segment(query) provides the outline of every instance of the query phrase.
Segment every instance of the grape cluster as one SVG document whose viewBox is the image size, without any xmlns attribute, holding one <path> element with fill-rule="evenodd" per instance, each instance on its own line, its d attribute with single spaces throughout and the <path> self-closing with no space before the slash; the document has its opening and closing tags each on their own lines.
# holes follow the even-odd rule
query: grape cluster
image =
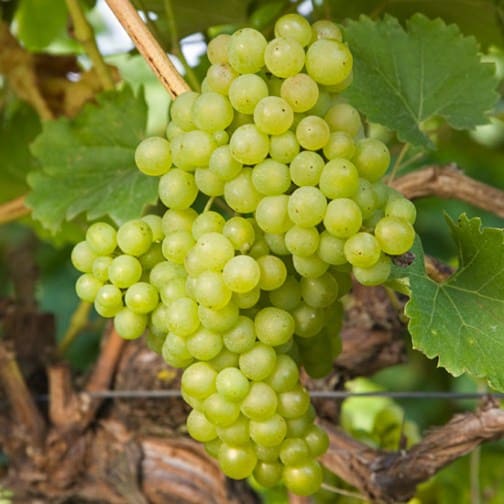
<svg viewBox="0 0 504 504">
<path fill-rule="evenodd" d="M 351 276 L 364 285 L 378 285 L 388 280 L 392 256 L 406 253 L 414 241 L 415 207 L 381 181 L 391 161 L 387 147 L 378 140 L 364 137 L 359 113 L 337 95 L 352 82 L 352 56 L 337 25 L 328 21 L 309 22 L 295 13 L 281 17 L 274 26 L 275 38 L 268 42 L 260 32 L 249 28 L 218 36 L 208 44 L 209 68 L 200 93 L 187 91 L 172 102 L 166 138 L 150 137 L 140 143 L 134 157 L 141 172 L 159 178 L 159 198 L 167 209 L 162 216 L 148 215 L 115 228 L 103 221 L 90 225 L 85 240 L 74 247 L 71 261 L 82 274 L 75 287 L 80 298 L 93 303 L 100 316 L 113 317 L 116 331 L 127 339 L 139 338 L 147 328 L 148 343 L 172 366 L 183 368 L 182 395 L 192 409 L 187 420 L 188 433 L 216 457 L 225 474 L 238 480 L 253 475 L 261 485 L 270 486 L 282 482 L 293 492 L 305 496 L 318 490 L 323 476 L 317 459 L 328 448 L 327 434 L 314 423 L 315 415 L 308 393 L 300 382 L 300 367 L 316 378 L 327 374 L 339 349 L 339 333 L 342 317 L 341 297 L 351 288 Z M 201 213 L 201 195 L 209 196 Z"/>
</svg>

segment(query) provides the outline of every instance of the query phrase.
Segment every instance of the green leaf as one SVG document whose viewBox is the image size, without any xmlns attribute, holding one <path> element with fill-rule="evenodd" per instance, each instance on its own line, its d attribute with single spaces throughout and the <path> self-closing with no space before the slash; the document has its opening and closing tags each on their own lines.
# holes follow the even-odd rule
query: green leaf
<svg viewBox="0 0 504 504">
<path fill-rule="evenodd" d="M 143 175 L 136 168 L 134 162 L 134 150 L 143 137 L 146 120 L 146 106 L 142 97 L 135 97 L 129 87 L 125 87 L 122 91 L 104 93 L 97 98 L 97 105 L 88 104 L 74 120 L 62 118 L 44 123 L 43 130 L 32 146 L 32 152 L 42 165 L 42 170 L 30 173 L 28 180 L 33 192 L 28 196 L 27 203 L 33 210 L 32 216 L 41 221 L 45 227 L 55 233 L 65 219 L 72 220 L 84 211 L 90 220 L 108 216 L 118 224 L 139 216 L 146 205 L 157 200 L 157 179 Z"/>
<path fill-rule="evenodd" d="M 463 214 L 456 223 L 448 219 L 454 239 L 459 249 L 459 270 L 445 282 L 437 283 L 426 275 L 423 262 L 423 254 L 419 253 L 409 270 L 411 293 L 411 298 L 406 307 L 405 313 L 410 319 L 409 328 L 414 346 L 430 358 L 438 357 L 438 364 L 455 376 L 467 372 L 473 376 L 486 378 L 491 386 L 498 390 L 504 390 L 504 367 L 501 362 L 504 351 L 504 248 L 504 230 L 496 228 L 481 228 L 480 218 L 469 219 Z"/>
<path fill-rule="evenodd" d="M 487 0 L 442 0 L 438 1 L 426 0 L 396 0 L 392 1 L 374 0 L 329 0 L 329 4 L 331 15 L 339 20 L 346 18 L 358 18 L 362 13 L 374 18 L 388 13 L 402 21 L 407 19 L 416 13 L 421 13 L 431 18 L 441 17 L 445 22 L 457 24 L 465 35 L 473 35 L 485 46 L 504 44 L 504 32 L 501 21 L 504 16 L 504 5 L 503 1 Z"/>
<path fill-rule="evenodd" d="M 195 33 L 204 32 L 210 27 L 218 25 L 239 25 L 245 23 L 249 6 L 253 0 L 214 0 L 210 2 L 206 0 L 171 0 L 172 8 L 174 15 L 174 21 L 179 39 Z M 157 17 L 155 23 L 167 48 L 170 48 L 171 38 L 169 24 L 166 17 L 165 4 L 167 0 L 133 0 L 133 4 L 140 10 L 144 10 L 155 13 Z"/>
<path fill-rule="evenodd" d="M 432 148 L 432 143 L 421 129 L 422 122 L 434 117 L 442 117 L 455 129 L 470 129 L 487 121 L 485 113 L 493 107 L 497 99 L 496 87 L 497 83 L 493 65 L 481 63 L 477 43 L 473 37 L 463 37 L 455 25 L 447 25 L 439 19 L 431 20 L 418 13 L 407 21 L 407 32 L 395 18 L 388 16 L 382 21 L 375 22 L 364 16 L 358 21 L 351 21 L 345 31 L 345 35 L 354 56 L 354 81 L 346 93 L 351 102 L 371 120 L 396 131 L 401 141 Z"/>
<path fill-rule="evenodd" d="M 20 0 L 19 7 L 15 17 L 18 28 L 18 37 L 29 50 L 41 50 L 45 48 L 56 38 L 65 33 L 68 13 L 66 3 L 61 0 L 57 1 L 51 0 Z"/>
<path fill-rule="evenodd" d="M 0 111 L 0 177 L 2 182 L 0 186 L 0 201 L 5 202 L 28 192 L 28 186 L 26 179 L 28 172 L 36 168 L 37 164 L 29 150 L 29 145 L 39 133 L 41 128 L 37 114 L 27 105 L 23 103 L 16 103 L 14 110 L 10 111 L 5 108 Z"/>
</svg>

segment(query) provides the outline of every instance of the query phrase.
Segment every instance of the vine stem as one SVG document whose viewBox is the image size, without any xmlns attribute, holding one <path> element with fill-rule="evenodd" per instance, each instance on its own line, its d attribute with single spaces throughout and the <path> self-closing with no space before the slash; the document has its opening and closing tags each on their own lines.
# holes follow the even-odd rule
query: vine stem
<svg viewBox="0 0 504 504">
<path fill-rule="evenodd" d="M 108 68 L 97 46 L 92 27 L 91 27 L 84 14 L 79 0 L 66 0 L 67 7 L 69 11 L 74 27 L 76 39 L 82 44 L 87 54 L 91 60 L 101 85 L 104 90 L 112 90 L 114 87 L 114 83 Z"/>
<path fill-rule="evenodd" d="M 91 303 L 82 301 L 72 315 L 68 328 L 58 345 L 58 353 L 61 357 L 65 353 L 80 331 L 87 325 L 89 314 L 91 307 Z"/>
<path fill-rule="evenodd" d="M 26 196 L 24 195 L 0 205 L 0 224 L 3 224 L 11 222 L 28 215 L 31 211 L 25 204 L 25 200 Z"/>
<path fill-rule="evenodd" d="M 139 51 L 172 98 L 174 98 L 183 93 L 190 90 L 189 86 L 183 78 L 178 72 L 160 45 L 148 29 L 135 9 L 132 5 L 129 0 L 106 0 L 109 7 L 117 18 L 128 34 Z"/>
</svg>

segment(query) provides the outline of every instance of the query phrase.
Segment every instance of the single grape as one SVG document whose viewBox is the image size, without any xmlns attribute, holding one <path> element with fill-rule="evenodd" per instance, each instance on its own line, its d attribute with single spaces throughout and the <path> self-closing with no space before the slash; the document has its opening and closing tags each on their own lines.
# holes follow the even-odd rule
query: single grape
<svg viewBox="0 0 504 504">
<path fill-rule="evenodd" d="M 242 164 L 233 157 L 229 145 L 223 145 L 216 148 L 212 153 L 210 158 L 208 167 L 210 172 L 212 172 L 224 181 L 229 181 L 234 179 L 240 172 L 242 168 Z"/>
<path fill-rule="evenodd" d="M 282 477 L 283 471 L 283 465 L 275 461 L 271 462 L 267 462 L 259 460 L 256 465 L 253 472 L 254 479 L 262 486 L 268 488 L 275 486 L 280 483 Z"/>
<path fill-rule="evenodd" d="M 251 420 L 262 421 L 266 420 L 273 416 L 277 407 L 277 395 L 271 387 L 263 382 L 257 381 L 251 384 L 249 391 L 247 395 L 241 404 L 241 411 L 245 416 Z"/>
<path fill-rule="evenodd" d="M 352 159 L 361 176 L 372 182 L 378 181 L 386 172 L 390 163 L 390 154 L 385 144 L 378 139 L 370 138 L 366 138 L 357 142 L 355 155 Z"/>
<path fill-rule="evenodd" d="M 137 313 L 128 308 L 124 308 L 114 316 L 114 325 L 115 329 L 120 336 L 125 339 L 130 340 L 139 338 L 144 332 L 147 326 L 147 317 L 145 314 Z"/>
<path fill-rule="evenodd" d="M 162 221 L 162 230 L 165 235 L 178 230 L 186 230 L 191 231 L 192 225 L 198 214 L 194 209 L 190 208 L 176 210 L 174 209 L 169 209 L 163 214 Z"/>
<path fill-rule="evenodd" d="M 256 73 L 261 69 L 264 64 L 264 53 L 267 45 L 267 41 L 259 31 L 251 28 L 243 28 L 233 33 L 229 42 L 228 51 L 228 60 L 231 66 L 238 72 L 243 74 L 250 73 Z"/>
<path fill-rule="evenodd" d="M 238 403 L 231 401 L 227 399 L 219 393 L 214 393 L 204 400 L 203 407 L 203 412 L 210 422 L 219 427 L 227 427 L 234 423 L 240 415 L 240 407 Z"/>
<path fill-rule="evenodd" d="M 164 258 L 178 264 L 182 264 L 190 249 L 195 245 L 195 241 L 191 232 L 186 230 L 177 230 L 166 235 L 166 236 L 162 244 L 162 251 Z"/>
<path fill-rule="evenodd" d="M 294 309 L 301 301 L 301 291 L 299 283 L 293 275 L 289 275 L 281 286 L 269 292 L 269 299 L 272 305 L 285 310 L 290 311 Z"/>
<path fill-rule="evenodd" d="M 303 438 L 305 442 L 308 446 L 310 453 L 312 457 L 318 457 L 324 454 L 327 450 L 329 446 L 329 438 L 326 432 L 321 428 L 317 425 L 311 425 L 308 429 Z"/>
<path fill-rule="evenodd" d="M 224 130 L 231 124 L 233 117 L 233 110 L 231 104 L 227 98 L 216 92 L 207 92 L 200 95 L 194 102 L 192 108 L 192 119 L 196 127 L 207 132 L 215 132 L 220 130 Z"/>
<path fill-rule="evenodd" d="M 177 168 L 174 168 L 160 178 L 159 183 L 159 196 L 163 204 L 168 208 L 180 210 L 189 208 L 195 200 L 198 192 L 198 188 L 192 174 Z"/>
<path fill-rule="evenodd" d="M 252 181 L 252 168 L 244 168 L 238 176 L 225 184 L 224 193 L 224 197 L 229 207 L 239 213 L 248 213 L 252 212 L 256 209 L 258 204 L 261 199 L 261 195 L 255 188 Z"/>
<path fill-rule="evenodd" d="M 338 297 L 338 292 L 339 288 L 338 283 L 334 276 L 328 271 L 318 278 L 302 278 L 300 282 L 301 292 L 304 302 L 310 306 L 317 308 L 324 308 L 328 307 L 334 303 Z"/>
<path fill-rule="evenodd" d="M 167 314 L 167 322 L 169 331 L 171 331 L 183 337 L 189 336 L 197 330 L 200 325 L 198 314 L 198 306 L 195 301 L 188 297 L 180 297 L 172 302 L 168 307 Z"/>
<path fill-rule="evenodd" d="M 323 149 L 324 156 L 329 160 L 339 158 L 351 159 L 355 153 L 356 148 L 353 138 L 347 133 L 343 131 L 337 131 L 335 132 L 331 132 L 329 139 Z"/>
<path fill-rule="evenodd" d="M 194 175 L 196 184 L 200 192 L 209 196 L 217 197 L 218 196 L 222 196 L 224 193 L 224 189 L 225 181 L 218 175 L 214 173 L 205 167 L 206 168 L 196 168 Z"/>
<path fill-rule="evenodd" d="M 222 309 L 230 301 L 232 292 L 226 284 L 222 275 L 222 273 L 214 271 L 204 271 L 197 277 L 194 289 L 194 296 L 198 302 L 206 307 L 213 309 Z"/>
<path fill-rule="evenodd" d="M 328 125 L 323 118 L 313 115 L 309 115 L 302 118 L 297 125 L 296 130 L 296 137 L 300 145 L 305 149 L 315 151 L 323 148 L 328 142 L 330 138 L 330 130 Z"/>
<path fill-rule="evenodd" d="M 281 195 L 266 196 L 259 201 L 256 209 L 255 216 L 258 225 L 265 233 L 285 233 L 293 224 L 289 216 L 288 208 L 289 200 L 289 196 L 285 194 L 279 194 Z"/>
<path fill-rule="evenodd" d="M 269 254 L 261 256 L 257 260 L 261 274 L 259 286 L 262 290 L 269 291 L 279 288 L 284 282 L 287 276 L 287 270 L 283 261 L 277 257 Z"/>
<path fill-rule="evenodd" d="M 216 382 L 217 372 L 206 362 L 196 362 L 183 371 L 181 382 L 181 389 L 186 393 L 198 399 L 205 399 L 216 391 Z"/>
<path fill-rule="evenodd" d="M 200 236 L 194 246 L 194 251 L 201 257 L 205 258 L 205 262 L 204 266 L 206 270 L 217 271 L 221 271 L 224 267 L 234 256 L 234 248 L 232 244 L 223 234 L 216 232 L 209 232 Z"/>
<path fill-rule="evenodd" d="M 212 64 L 224 64 L 228 62 L 228 51 L 229 45 L 231 41 L 231 35 L 227 34 L 220 34 L 208 42 L 207 53 L 208 58 Z"/>
<path fill-rule="evenodd" d="M 342 42 L 342 35 L 341 30 L 336 24 L 331 21 L 327 20 L 317 20 L 311 25 L 312 31 L 312 40 L 314 41 L 318 39 L 329 39 L 336 40 Z"/>
<path fill-rule="evenodd" d="M 277 355 L 272 347 L 258 341 L 254 346 L 240 355 L 239 360 L 239 368 L 248 379 L 256 381 L 264 380 L 273 370 L 276 363 Z"/>
<path fill-rule="evenodd" d="M 322 330 L 326 322 L 326 317 L 324 312 L 322 309 L 308 305 L 305 301 L 301 302 L 291 313 L 295 321 L 295 334 L 301 338 L 312 338 Z"/>
<path fill-rule="evenodd" d="M 408 221 L 395 217 L 384 217 L 377 223 L 375 230 L 375 235 L 381 248 L 386 254 L 395 255 L 400 255 L 405 253 L 412 247 L 415 237 L 415 232 L 413 227 Z"/>
<path fill-rule="evenodd" d="M 324 116 L 324 118 L 332 131 L 338 131 L 345 132 L 352 137 L 354 137 L 361 131 L 362 123 L 359 112 L 352 106 L 346 103 L 336 103 L 330 107 Z"/>
<path fill-rule="evenodd" d="M 158 291 L 152 284 L 145 282 L 138 282 L 131 285 L 127 290 L 125 294 L 125 303 L 128 308 L 134 312 L 140 314 L 145 314 L 150 312 L 155 309 L 159 301 Z"/>
<path fill-rule="evenodd" d="M 216 384 L 217 392 L 229 400 L 238 402 L 244 399 L 249 392 L 250 384 L 249 380 L 245 376 L 239 369 L 232 367 L 228 367 L 219 372 L 216 379 Z"/>
<path fill-rule="evenodd" d="M 350 237 L 345 243 L 344 248 L 345 256 L 348 262 L 354 266 L 368 268 L 376 264 L 381 254 L 380 246 L 377 239 L 372 234 L 365 232 L 360 232 Z"/>
<path fill-rule="evenodd" d="M 351 52 L 345 44 L 336 40 L 324 39 L 319 39 L 312 43 L 309 47 L 306 54 L 306 69 L 308 74 L 317 82 L 323 85 L 330 86 L 337 85 L 344 81 L 350 74 L 352 70 L 353 60 Z"/>
<path fill-rule="evenodd" d="M 288 215 L 293 222 L 299 226 L 304 227 L 310 227 L 318 225 L 322 220 L 328 211 L 326 198 L 318 188 L 309 186 L 298 187 L 289 197 L 288 206 Z"/>
<path fill-rule="evenodd" d="M 224 427 L 217 427 L 216 431 L 220 439 L 225 443 L 235 446 L 239 446 L 250 445 L 249 420 L 244 415 L 240 415 L 235 422 L 228 426 Z"/>
<path fill-rule="evenodd" d="M 353 235 L 359 231 L 362 224 L 362 214 L 360 208 L 353 200 L 346 198 L 339 198 L 332 201 L 328 204 L 324 220 L 324 224 L 327 230 L 334 236 L 338 238 L 347 238 Z"/>
<path fill-rule="evenodd" d="M 252 181 L 255 187 L 261 194 L 268 195 L 280 195 L 284 193 L 289 189 L 291 182 L 288 165 L 284 164 L 269 158 L 267 158 L 252 169 Z"/>
<path fill-rule="evenodd" d="M 285 235 L 285 243 L 288 250 L 291 254 L 305 257 L 313 255 L 317 251 L 319 244 L 319 231 L 314 227 L 302 227 L 295 225 L 288 230 Z"/>
<path fill-rule="evenodd" d="M 275 22 L 274 33 L 276 37 L 291 38 L 295 40 L 304 47 L 310 43 L 312 36 L 312 29 L 308 21 L 303 17 L 295 13 L 291 13 L 282 16 Z"/>
<path fill-rule="evenodd" d="M 198 315 L 201 325 L 208 329 L 219 333 L 223 333 L 231 329 L 237 324 L 239 317 L 239 308 L 237 304 L 231 301 L 224 308 L 216 310 L 200 305 L 198 307 Z"/>
<path fill-rule="evenodd" d="M 325 229 L 320 235 L 319 245 L 317 253 L 320 258 L 325 262 L 332 265 L 342 265 L 348 263 L 344 254 L 344 248 L 345 240 L 334 236 Z"/>
<path fill-rule="evenodd" d="M 289 130 L 279 135 L 274 135 L 270 137 L 270 144 L 269 153 L 271 158 L 276 161 L 282 163 L 290 163 L 300 151 L 300 147 L 294 132 Z"/>
<path fill-rule="evenodd" d="M 77 280 L 75 286 L 76 293 L 79 298 L 84 301 L 90 302 L 94 302 L 99 289 L 103 286 L 103 282 L 90 273 L 83 273 Z"/>
<path fill-rule="evenodd" d="M 222 334 L 223 342 L 226 348 L 231 351 L 240 354 L 244 353 L 253 348 L 256 341 L 256 338 L 254 322 L 246 316 L 240 315 L 235 325 Z"/>
<path fill-rule="evenodd" d="M 304 439 L 298 438 L 288 438 L 283 441 L 280 450 L 280 459 L 285 466 L 296 466 L 311 458 L 310 455 L 310 451 L 308 446 Z"/>
<path fill-rule="evenodd" d="M 170 111 L 171 120 L 184 131 L 189 131 L 194 130 L 195 126 L 192 120 L 192 105 L 199 95 L 199 93 L 191 91 L 187 91 L 178 96 L 171 102 Z"/>
<path fill-rule="evenodd" d="M 325 161 L 318 153 L 309 151 L 302 151 L 293 159 L 289 166 L 290 176 L 294 183 L 299 186 L 315 186 L 319 184 L 320 176 L 325 165 Z"/>
<path fill-rule="evenodd" d="M 221 63 L 219 64 L 212 64 L 207 71 L 206 78 L 209 86 L 213 91 L 223 95 L 227 95 L 229 91 L 229 88 L 232 82 L 239 74 L 227 63 Z"/>
<path fill-rule="evenodd" d="M 385 209 L 385 216 L 390 217 L 394 217 L 399 218 L 408 222 L 411 224 L 414 224 L 416 217 L 416 208 L 414 204 L 409 200 L 401 196 L 389 198 L 386 204 Z"/>
<path fill-rule="evenodd" d="M 202 442 L 207 442 L 217 438 L 217 431 L 215 425 L 208 420 L 204 414 L 200 411 L 193 409 L 187 417 L 186 422 L 187 430 L 190 436 L 197 441 Z"/>
<path fill-rule="evenodd" d="M 186 338 L 187 349 L 193 357 L 199 360 L 207 361 L 217 356 L 222 349 L 223 345 L 221 336 L 217 333 L 200 326 L 198 330 Z"/>
<path fill-rule="evenodd" d="M 300 465 L 284 467 L 282 480 L 287 488 L 296 495 L 305 496 L 313 494 L 320 488 L 323 479 L 322 474 L 322 470 L 318 462 L 309 459 Z"/>
<path fill-rule="evenodd" d="M 255 233 L 253 225 L 246 218 L 235 216 L 237 217 L 232 217 L 227 221 L 223 227 L 222 232 L 229 240 L 236 250 L 244 254 L 249 251 L 255 240 Z"/>
<path fill-rule="evenodd" d="M 152 176 L 159 176 L 165 174 L 171 168 L 172 162 L 170 143 L 164 138 L 154 136 L 143 140 L 137 147 L 135 151 L 135 162 L 138 169 L 144 174 Z"/>
<path fill-rule="evenodd" d="M 207 211 L 197 215 L 197 216 L 192 223 L 190 230 L 195 240 L 199 240 L 203 235 L 210 233 L 221 233 L 223 229 L 226 222 L 224 218 L 220 213 L 213 211 Z"/>
<path fill-rule="evenodd" d="M 248 165 L 253 165 L 258 163 L 265 159 L 269 151 L 269 140 L 267 135 L 259 130 L 254 124 L 247 124 L 237 128 L 230 137 L 230 147 L 232 156 L 241 163 Z"/>
<path fill-rule="evenodd" d="M 256 106 L 260 100 L 268 96 L 268 87 L 265 81 L 258 75 L 252 73 L 241 75 L 234 79 L 230 85 L 228 94 L 230 102 L 235 110 L 243 114 L 253 114 Z"/>
<path fill-rule="evenodd" d="M 244 293 L 249 291 L 258 285 L 261 274 L 260 268 L 255 259 L 249 256 L 240 255 L 231 258 L 224 267 L 223 272 L 223 278 L 226 285 L 234 292 Z"/>
<path fill-rule="evenodd" d="M 296 387 L 289 391 L 283 392 L 278 394 L 278 414 L 282 415 L 285 418 L 295 418 L 304 414 L 310 406 L 310 398 L 308 393 L 299 383 Z"/>
<path fill-rule="evenodd" d="M 93 268 L 93 264 L 98 257 L 98 254 L 92 249 L 87 241 L 81 241 L 74 246 L 71 253 L 71 261 L 74 267 L 79 271 L 85 273 L 91 273 Z"/>
<path fill-rule="evenodd" d="M 305 63 L 305 53 L 302 45 L 294 39 L 290 38 L 277 37 L 267 44 L 264 54 L 264 62 L 268 70 L 277 77 L 286 78 L 295 75 L 301 71 Z"/>
<path fill-rule="evenodd" d="M 261 132 L 271 135 L 278 135 L 287 131 L 292 125 L 294 117 L 294 113 L 289 103 L 280 97 L 274 96 L 267 96 L 259 101 L 254 110 L 254 123 Z"/>
<path fill-rule="evenodd" d="M 279 346 L 289 341 L 292 337 L 294 333 L 295 323 L 293 318 L 288 311 L 278 308 L 269 306 L 261 309 L 256 315 L 254 321 L 256 334 L 259 340 L 264 343 L 271 346 Z"/>
<path fill-rule="evenodd" d="M 117 246 L 116 231 L 114 227 L 109 224 L 102 222 L 98 222 L 91 224 L 86 233 L 86 240 L 89 246 L 96 254 L 104 256 L 112 254 Z"/>
<path fill-rule="evenodd" d="M 257 462 L 256 454 L 251 446 L 234 446 L 223 443 L 219 450 L 218 459 L 220 467 L 226 476 L 235 479 L 243 479 L 249 477 L 252 473 Z"/>
<path fill-rule="evenodd" d="M 277 393 L 286 392 L 293 389 L 299 381 L 299 368 L 295 361 L 289 355 L 278 355 L 277 358 L 275 367 L 270 375 L 266 378 L 265 382 Z"/>
</svg>

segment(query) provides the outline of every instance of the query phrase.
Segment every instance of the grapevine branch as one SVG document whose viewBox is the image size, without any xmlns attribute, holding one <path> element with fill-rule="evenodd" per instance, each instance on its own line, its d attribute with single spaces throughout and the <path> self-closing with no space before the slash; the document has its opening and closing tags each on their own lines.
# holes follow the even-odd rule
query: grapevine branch
<svg viewBox="0 0 504 504">
<path fill-rule="evenodd" d="M 137 48 L 172 98 L 190 90 L 189 86 L 178 72 L 175 67 L 140 17 L 136 10 L 128 0 L 107 0 L 107 3 L 134 43 Z"/>
<path fill-rule="evenodd" d="M 500 217 L 504 218 L 504 191 L 475 180 L 467 176 L 454 164 L 444 166 L 430 166 L 412 172 L 393 181 L 392 186 L 410 199 L 414 199 L 432 195 L 448 199 L 457 199 L 493 213 Z"/>
<path fill-rule="evenodd" d="M 504 437 L 504 411 L 495 403 L 489 400 L 477 411 L 456 415 L 446 424 L 427 433 L 421 442 L 406 451 L 388 452 L 377 450 L 351 438 L 328 422 L 320 421 L 330 436 L 330 447 L 328 452 L 323 458 L 323 463 L 332 471 L 355 487 L 372 501 L 385 503 L 404 502 L 414 496 L 417 484 L 427 480 L 444 467 L 458 458 L 472 451 L 484 441 L 494 441 Z"/>
</svg>

